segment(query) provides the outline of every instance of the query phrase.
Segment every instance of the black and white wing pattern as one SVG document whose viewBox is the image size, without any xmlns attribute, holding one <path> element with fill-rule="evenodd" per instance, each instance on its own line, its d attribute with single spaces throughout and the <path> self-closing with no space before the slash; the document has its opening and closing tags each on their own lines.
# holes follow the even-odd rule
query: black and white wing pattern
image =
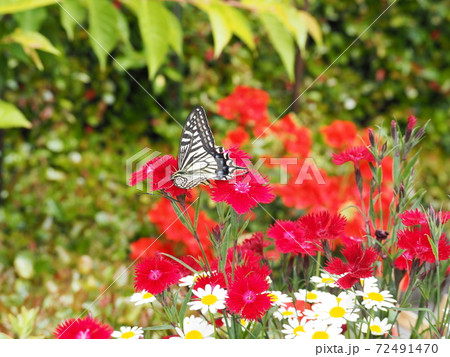
<svg viewBox="0 0 450 357">
<path fill-rule="evenodd" d="M 214 138 L 207 119 L 206 114 L 203 108 L 199 106 L 192 110 L 187 119 L 182 132 L 178 155 L 178 171 L 172 175 L 172 179 L 177 187 L 188 189 L 208 180 L 228 180 L 232 178 L 234 173 L 237 169 L 247 169 L 245 168 L 237 167 L 234 162 L 224 150 L 223 147 L 216 146 Z"/>
</svg>

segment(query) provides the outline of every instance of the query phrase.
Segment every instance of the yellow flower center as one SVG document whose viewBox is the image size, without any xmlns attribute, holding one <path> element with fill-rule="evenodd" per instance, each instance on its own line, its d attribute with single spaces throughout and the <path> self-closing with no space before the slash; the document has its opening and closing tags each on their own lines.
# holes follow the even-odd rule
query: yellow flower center
<svg viewBox="0 0 450 357">
<path fill-rule="evenodd" d="M 309 300 L 313 300 L 317 299 L 318 296 L 316 296 L 318 295 L 312 292 L 308 292 L 306 296 L 306 299 Z"/>
<path fill-rule="evenodd" d="M 244 319 L 240 319 L 240 324 L 245 327 L 248 325 L 248 321 Z"/>
<path fill-rule="evenodd" d="M 153 294 L 149 293 L 144 293 L 146 294 L 143 294 L 142 298 L 144 299 L 148 299 L 153 297 Z"/>
<path fill-rule="evenodd" d="M 377 333 L 381 333 L 382 331 L 381 327 L 378 325 L 371 325 L 370 328 L 371 332 Z"/>
<path fill-rule="evenodd" d="M 384 298 L 382 294 L 374 292 L 371 292 L 367 294 L 369 296 L 365 299 L 369 299 L 375 301 L 380 302 L 384 301 Z"/>
<path fill-rule="evenodd" d="M 124 339 L 129 339 L 135 336 L 135 333 L 131 331 L 123 333 L 122 332 L 121 338 Z"/>
<path fill-rule="evenodd" d="M 269 294 L 268 295 L 272 302 L 275 302 L 279 300 L 278 296 L 277 296 L 274 294 L 271 293 Z"/>
<path fill-rule="evenodd" d="M 283 316 L 292 316 L 293 314 L 293 312 L 291 311 L 285 311 L 281 313 Z"/>
<path fill-rule="evenodd" d="M 185 339 L 203 339 L 203 336 L 201 332 L 197 330 L 192 330 L 185 335 Z"/>
<path fill-rule="evenodd" d="M 293 333 L 294 335 L 299 336 L 300 334 L 300 332 L 305 332 L 304 327 L 302 326 L 296 326 L 298 327 L 294 328 Z"/>
<path fill-rule="evenodd" d="M 201 299 L 201 302 L 205 305 L 209 306 L 212 305 L 218 301 L 217 297 L 214 295 L 210 294 L 205 296 Z"/>
<path fill-rule="evenodd" d="M 323 331 L 318 331 L 316 332 L 312 335 L 312 339 L 329 339 L 329 334 L 327 332 Z"/>
<path fill-rule="evenodd" d="M 322 278 L 321 282 L 327 284 L 331 283 L 334 283 L 334 279 L 333 279 L 329 277 L 327 278 Z"/>
<path fill-rule="evenodd" d="M 346 312 L 344 308 L 337 306 L 338 307 L 333 307 L 329 312 L 331 317 L 336 318 L 340 318 L 344 316 Z"/>
</svg>

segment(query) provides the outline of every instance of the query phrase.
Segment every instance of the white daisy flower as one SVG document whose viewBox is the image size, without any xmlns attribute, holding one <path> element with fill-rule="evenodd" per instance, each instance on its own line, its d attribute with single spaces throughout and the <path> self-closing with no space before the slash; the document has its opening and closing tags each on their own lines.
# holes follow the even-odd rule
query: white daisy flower
<svg viewBox="0 0 450 357">
<path fill-rule="evenodd" d="M 200 299 L 188 303 L 192 311 L 193 310 L 200 310 L 204 314 L 209 311 L 212 313 L 216 313 L 220 309 L 225 309 L 225 299 L 227 295 L 226 290 L 217 285 L 212 288 L 211 284 L 207 284 L 204 289 L 200 288 L 193 291 L 193 294 Z"/>
<path fill-rule="evenodd" d="M 318 288 L 325 287 L 338 287 L 336 283 L 336 278 L 326 273 L 321 273 L 321 275 L 320 277 L 316 276 L 311 277 L 311 282 L 315 283 Z"/>
<path fill-rule="evenodd" d="M 316 290 L 308 291 L 304 289 L 299 289 L 299 291 L 294 293 L 296 300 L 300 301 L 304 301 L 308 302 L 313 303 L 321 302 L 322 298 L 326 295 L 328 295 L 328 293 L 321 292 Z"/>
<path fill-rule="evenodd" d="M 179 286 L 181 286 L 192 287 L 197 280 L 202 277 L 206 277 L 211 274 L 209 273 L 211 272 L 199 272 L 201 273 L 196 273 L 193 275 L 188 275 L 184 277 L 179 280 Z"/>
<path fill-rule="evenodd" d="M 345 336 L 341 334 L 343 329 L 334 325 L 330 325 L 323 321 L 308 321 L 304 326 L 305 333 L 300 337 L 308 339 L 345 339 Z"/>
<path fill-rule="evenodd" d="M 115 338 L 126 339 L 138 339 L 142 337 L 143 337 L 144 332 L 142 327 L 138 327 L 136 326 L 132 327 L 128 326 L 122 326 L 121 328 L 120 326 L 120 331 L 115 331 L 110 335 Z"/>
<path fill-rule="evenodd" d="M 374 287 L 378 287 L 378 279 L 375 277 L 373 276 L 368 278 L 362 279 L 361 280 L 361 285 L 365 288 Z"/>
<path fill-rule="evenodd" d="M 137 293 L 135 293 L 133 294 L 130 299 L 131 302 L 135 302 L 136 307 L 138 305 L 154 302 L 152 301 L 156 301 L 156 299 L 154 295 L 150 293 L 145 290 L 142 291 Z"/>
<path fill-rule="evenodd" d="M 278 305 L 279 306 L 284 306 L 288 303 L 292 303 L 292 298 L 285 294 L 279 291 L 269 291 L 268 294 L 271 300 L 272 304 L 272 306 Z"/>
<path fill-rule="evenodd" d="M 301 316 L 301 312 L 297 311 L 293 306 L 286 308 L 285 306 L 281 306 L 280 308 L 273 313 L 273 316 L 280 320 L 280 321 L 284 319 L 297 319 L 299 315 L 300 316 Z"/>
<path fill-rule="evenodd" d="M 288 324 L 283 324 L 283 328 L 284 328 L 281 332 L 285 334 L 285 339 L 290 339 L 302 337 L 305 333 L 304 325 L 306 324 L 308 320 L 306 318 L 302 318 L 300 322 L 299 319 L 288 319 Z"/>
<path fill-rule="evenodd" d="M 243 318 L 239 318 L 241 319 L 234 320 L 241 326 L 242 331 L 245 331 L 251 322 L 250 320 L 247 320 Z M 231 326 L 231 321 L 233 321 L 229 318 L 225 319 L 223 316 L 222 321 L 225 327 L 226 326 Z"/>
<path fill-rule="evenodd" d="M 370 329 L 370 333 L 373 335 L 383 335 L 389 332 L 392 327 L 392 324 L 390 324 L 389 325 L 387 317 L 382 320 L 381 321 L 379 317 L 375 317 L 374 319 L 369 321 L 369 323 L 366 319 L 362 324 L 358 324 L 361 330 L 364 334 L 367 333 L 368 329 Z"/>
<path fill-rule="evenodd" d="M 356 294 L 363 297 L 362 305 L 369 309 L 373 309 L 375 311 L 381 310 L 384 311 L 395 306 L 396 301 L 390 292 L 386 290 L 380 292 L 379 287 L 372 285 L 364 285 L 363 291 L 357 291 Z"/>
<path fill-rule="evenodd" d="M 318 320 L 322 320 L 326 322 L 337 326 L 341 326 L 347 322 L 345 321 L 356 321 L 358 317 L 359 317 L 357 313 L 360 309 L 355 308 L 354 299 L 350 296 L 340 294 L 339 297 L 327 298 L 322 303 L 316 304 L 312 306 L 312 310 Z"/>
<path fill-rule="evenodd" d="M 197 317 L 193 316 L 189 316 L 184 318 L 183 325 L 183 330 L 178 327 L 175 328 L 177 333 L 178 333 L 179 337 L 171 337 L 178 339 L 180 338 L 185 339 L 198 339 L 215 338 L 210 336 L 214 333 L 214 327 L 202 318 Z"/>
</svg>

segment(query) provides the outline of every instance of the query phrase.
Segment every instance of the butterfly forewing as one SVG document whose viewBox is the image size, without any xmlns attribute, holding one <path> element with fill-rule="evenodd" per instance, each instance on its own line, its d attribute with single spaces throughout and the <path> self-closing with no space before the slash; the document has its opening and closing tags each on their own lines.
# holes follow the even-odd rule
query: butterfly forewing
<svg viewBox="0 0 450 357">
<path fill-rule="evenodd" d="M 181 137 L 178 155 L 178 168 L 177 175 L 180 179 L 175 181 L 176 185 L 183 188 L 192 188 L 200 183 L 210 179 L 219 180 L 227 180 L 233 177 L 233 174 L 237 168 L 228 154 L 224 152 L 223 148 L 215 145 L 215 141 L 207 119 L 205 111 L 202 107 L 196 107 L 189 115 L 185 124 Z"/>
</svg>

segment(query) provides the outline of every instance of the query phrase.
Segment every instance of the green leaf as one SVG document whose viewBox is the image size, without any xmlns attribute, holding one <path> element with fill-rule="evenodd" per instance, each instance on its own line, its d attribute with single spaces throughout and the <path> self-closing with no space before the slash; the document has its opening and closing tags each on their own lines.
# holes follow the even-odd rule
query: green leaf
<svg viewBox="0 0 450 357">
<path fill-rule="evenodd" d="M 179 19 L 170 11 L 166 9 L 169 26 L 169 36 L 168 40 L 170 45 L 176 53 L 180 58 L 183 54 L 183 31 Z"/>
<path fill-rule="evenodd" d="M 14 17 L 17 21 L 20 27 L 24 31 L 38 31 L 42 23 L 47 17 L 47 13 L 46 9 L 42 8 L 38 8 L 20 12 L 15 14 Z"/>
<path fill-rule="evenodd" d="M 129 39 L 130 37 L 130 31 L 128 21 L 124 14 L 122 12 L 115 8 L 117 20 L 117 24 L 119 36 L 120 40 L 126 45 L 128 49 L 133 49 Z"/>
<path fill-rule="evenodd" d="M 294 79 L 294 71 L 295 49 L 294 42 L 292 37 L 290 33 L 283 24 L 276 16 L 266 12 L 258 14 L 261 20 L 268 33 L 269 38 L 271 42 L 281 59 L 291 81 Z"/>
<path fill-rule="evenodd" d="M 239 10 L 231 6 L 223 6 L 223 12 L 227 19 L 229 26 L 234 34 L 246 44 L 251 50 L 255 50 L 256 48 L 253 34 L 251 30 L 250 24 L 247 17 Z"/>
<path fill-rule="evenodd" d="M 5 102 L 0 100 L 0 129 L 10 128 L 23 127 L 27 128 L 31 128 L 31 124 L 25 117 L 19 109 L 12 104 Z"/>
<path fill-rule="evenodd" d="M 167 37 L 170 31 L 168 13 L 163 4 L 158 2 L 142 0 L 135 0 L 131 2 L 130 7 L 135 9 L 138 20 L 140 32 L 144 45 L 149 76 L 150 79 L 153 79 L 166 58 L 168 50 L 168 41 Z"/>
<path fill-rule="evenodd" d="M 66 0 L 61 4 L 60 11 L 61 24 L 66 32 L 70 40 L 73 40 L 74 36 L 74 31 L 77 25 L 78 26 L 77 22 L 82 24 L 85 20 L 87 15 L 87 11 L 78 0 Z"/>
<path fill-rule="evenodd" d="M 306 23 L 298 10 L 291 8 L 286 11 L 288 23 L 295 40 L 302 53 L 306 52 L 306 45 L 308 30 Z"/>
<path fill-rule="evenodd" d="M 308 31 L 316 43 L 317 45 L 322 46 L 323 42 L 322 36 L 322 32 L 320 26 L 318 22 L 312 15 L 305 11 L 301 10 L 299 12 L 300 16 L 303 20 L 305 23 L 308 30 Z"/>
<path fill-rule="evenodd" d="M 2 0 L 0 3 L 0 14 L 14 13 L 23 11 L 39 7 L 45 6 L 52 5 L 56 4 L 54 0 Z"/>
<path fill-rule="evenodd" d="M 39 70 L 43 70 L 43 65 L 36 51 L 36 50 L 40 50 L 46 52 L 56 55 L 60 54 L 59 50 L 55 48 L 47 38 L 37 32 L 23 31 L 18 27 L 14 32 L 4 37 L 1 42 L 6 43 L 17 43 L 21 45 L 25 52 L 33 61 Z"/>
<path fill-rule="evenodd" d="M 227 6 L 214 4 L 209 6 L 204 5 L 198 6 L 204 10 L 208 15 L 211 25 L 214 42 L 214 55 L 217 59 L 221 53 L 224 48 L 228 43 L 231 39 L 232 33 L 227 17 L 225 14 L 224 9 Z"/>
<path fill-rule="evenodd" d="M 103 71 L 106 67 L 106 61 L 109 54 L 116 45 L 118 40 L 118 32 L 116 10 L 110 1 L 105 0 L 88 1 L 89 19 L 89 31 L 91 35 L 90 41 L 94 51 L 100 63 L 100 67 Z"/>
<path fill-rule="evenodd" d="M 175 328 L 171 325 L 159 325 L 161 326 L 156 326 L 143 328 L 143 330 L 148 331 L 155 331 L 168 330 L 173 329 Z"/>
</svg>

